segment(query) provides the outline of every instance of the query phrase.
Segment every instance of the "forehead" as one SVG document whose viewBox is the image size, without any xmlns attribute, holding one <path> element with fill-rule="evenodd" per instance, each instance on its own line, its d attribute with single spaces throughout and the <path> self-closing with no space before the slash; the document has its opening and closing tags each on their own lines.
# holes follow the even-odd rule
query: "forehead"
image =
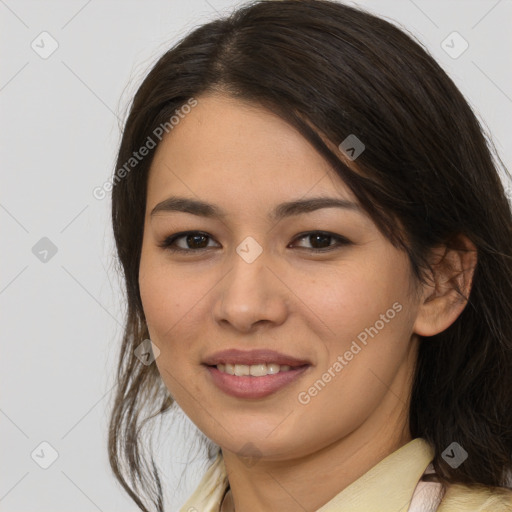
<svg viewBox="0 0 512 512">
<path fill-rule="evenodd" d="M 246 210 L 253 202 L 263 206 L 307 196 L 329 195 L 357 202 L 353 194 L 325 160 L 305 138 L 292 126 L 275 114 L 260 106 L 221 95 L 211 95 L 197 97 L 197 103 L 162 140 L 157 149 L 150 171 L 148 183 L 148 207 L 164 199 L 166 195 L 179 195 L 195 196 L 215 202 L 231 203 L 232 207 Z"/>
</svg>

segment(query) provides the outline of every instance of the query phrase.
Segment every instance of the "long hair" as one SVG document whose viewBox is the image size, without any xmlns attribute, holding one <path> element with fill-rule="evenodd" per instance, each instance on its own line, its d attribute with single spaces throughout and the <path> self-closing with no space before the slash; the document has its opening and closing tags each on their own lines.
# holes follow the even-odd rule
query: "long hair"
<svg viewBox="0 0 512 512">
<path fill-rule="evenodd" d="M 366 12 L 329 0 L 261 0 L 242 5 L 229 15 L 200 26 L 167 51 L 153 67 L 134 96 L 120 142 L 112 193 L 112 222 L 120 268 L 124 277 L 127 301 L 126 320 L 117 373 L 118 384 L 110 419 L 108 444 L 110 464 L 119 482 L 143 511 L 163 510 L 161 483 L 154 461 L 141 456 L 143 439 L 140 435 L 143 423 L 166 412 L 174 404 L 154 364 L 144 366 L 133 352 L 149 336 L 139 293 L 138 274 L 143 233 L 148 173 L 155 149 L 131 167 L 126 166 L 135 153 L 192 98 L 199 102 L 201 93 L 216 91 L 266 107 L 295 127 L 333 167 L 390 242 L 407 253 L 417 282 L 426 282 L 429 249 L 444 243 L 455 248 L 455 235 L 465 234 L 477 248 L 478 260 L 467 305 L 454 323 L 438 335 L 420 339 L 409 414 L 411 436 L 425 438 L 433 447 L 435 476 L 441 483 L 506 487 L 512 464 L 512 215 L 497 168 L 506 170 L 467 102 L 449 77 L 421 45 L 392 24 Z M 351 134 L 365 144 L 365 151 L 357 158 L 357 171 L 344 163 L 329 146 L 337 146 Z M 461 445 L 470 456 L 457 468 L 450 467 L 441 455 L 453 441 Z"/>
</svg>

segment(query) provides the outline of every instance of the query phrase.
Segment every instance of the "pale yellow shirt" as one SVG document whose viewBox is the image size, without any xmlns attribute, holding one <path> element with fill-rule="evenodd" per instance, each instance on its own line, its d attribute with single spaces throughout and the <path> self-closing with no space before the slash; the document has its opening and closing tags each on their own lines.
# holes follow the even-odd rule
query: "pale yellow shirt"
<svg viewBox="0 0 512 512">
<path fill-rule="evenodd" d="M 416 438 L 386 457 L 315 512 L 408 512 L 419 480 L 434 457 L 434 450 L 423 438 Z M 433 509 L 439 512 L 512 512 L 512 492 L 500 496 L 483 487 L 477 489 L 459 485 L 454 485 L 449 487 L 439 506 Z M 224 494 L 229 484 L 222 454 L 220 452 L 203 477 L 198 487 L 182 507 L 179 512 L 219 512 Z"/>
</svg>

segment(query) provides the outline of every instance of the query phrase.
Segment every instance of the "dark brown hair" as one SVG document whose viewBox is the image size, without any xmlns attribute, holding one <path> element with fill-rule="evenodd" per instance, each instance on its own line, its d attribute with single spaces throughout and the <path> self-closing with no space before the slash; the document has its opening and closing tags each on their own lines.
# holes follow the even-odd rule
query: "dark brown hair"
<svg viewBox="0 0 512 512">
<path fill-rule="evenodd" d="M 162 123 L 190 99 L 215 90 L 266 107 L 290 123 L 325 157 L 391 243 L 407 252 L 417 282 L 422 282 L 427 274 L 429 249 L 442 243 L 454 248 L 456 234 L 466 235 L 477 247 L 478 261 L 466 307 L 450 327 L 433 337 L 421 338 L 408 420 L 412 437 L 423 437 L 435 448 L 435 477 L 444 484 L 455 483 L 507 487 L 512 464 L 512 260 L 511 212 L 497 168 L 506 170 L 461 93 L 443 70 L 420 44 L 390 23 L 357 9 L 329 0 L 261 0 L 241 6 L 229 16 L 201 25 L 164 54 L 152 68 L 134 97 L 124 129 L 116 166 L 119 170 Z M 142 511 L 163 510 L 161 482 L 152 457 L 150 465 L 142 455 L 140 433 L 144 422 L 169 410 L 173 403 L 154 364 L 144 366 L 134 355 L 135 348 L 148 336 L 138 285 L 148 174 L 154 151 L 112 186 L 112 220 L 117 252 L 126 285 L 127 301 L 126 321 L 117 374 L 118 386 L 110 418 L 109 441 L 110 464 L 117 478 Z M 365 151 L 357 158 L 357 172 L 341 160 L 325 141 L 336 146 L 352 133 L 365 144 Z M 468 452 L 469 458 L 455 470 L 440 455 L 454 441 Z"/>
</svg>

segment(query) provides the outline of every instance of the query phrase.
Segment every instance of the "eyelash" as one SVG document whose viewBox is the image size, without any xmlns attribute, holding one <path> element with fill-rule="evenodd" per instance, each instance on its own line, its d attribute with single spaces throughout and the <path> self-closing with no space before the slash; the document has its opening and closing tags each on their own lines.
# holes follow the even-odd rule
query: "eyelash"
<svg viewBox="0 0 512 512">
<path fill-rule="evenodd" d="M 212 239 L 209 234 L 199 231 L 186 231 L 171 235 L 164 239 L 158 246 L 173 253 L 188 253 L 186 254 L 198 253 L 210 249 L 211 247 L 200 248 L 198 249 L 186 249 L 174 247 L 171 245 L 178 239 L 183 238 L 189 235 L 201 235 L 206 237 Z M 322 231 L 309 231 L 311 232 L 302 233 L 294 238 L 293 242 L 306 238 L 313 235 L 324 235 L 333 239 L 338 243 L 335 245 L 331 245 L 326 248 L 318 249 L 312 248 L 298 247 L 313 253 L 326 253 L 343 246 L 350 245 L 352 242 L 346 238 L 330 232 Z"/>
</svg>

